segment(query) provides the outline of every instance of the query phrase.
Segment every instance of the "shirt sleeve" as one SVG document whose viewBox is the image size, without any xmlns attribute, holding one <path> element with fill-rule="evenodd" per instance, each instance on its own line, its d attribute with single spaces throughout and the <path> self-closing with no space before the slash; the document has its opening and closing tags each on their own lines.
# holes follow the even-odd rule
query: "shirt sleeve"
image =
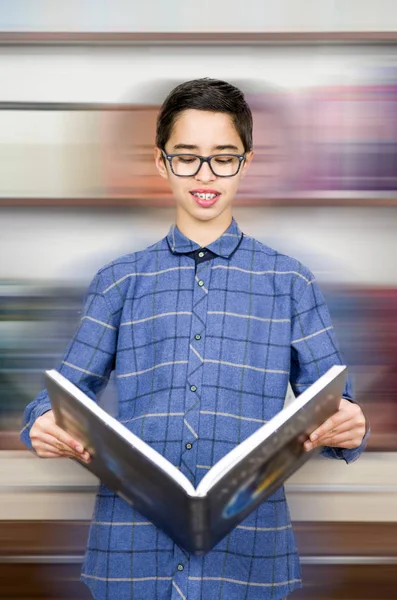
<svg viewBox="0 0 397 600">
<path fill-rule="evenodd" d="M 118 326 L 115 313 L 111 312 L 105 297 L 102 292 L 101 277 L 99 272 L 94 278 L 88 290 L 81 321 L 58 366 L 57 370 L 91 398 L 96 401 L 96 396 L 106 385 L 113 369 L 116 347 Z M 30 438 L 30 431 L 36 419 L 52 408 L 47 391 L 45 389 L 39 393 L 35 399 L 26 406 L 23 417 L 23 427 L 20 433 L 21 440 L 29 449 L 33 450 Z"/>
<path fill-rule="evenodd" d="M 290 382 L 293 391 L 296 396 L 304 391 L 330 368 L 334 365 L 344 364 L 339 349 L 331 319 L 324 297 L 312 275 L 301 296 L 293 308 L 292 313 L 291 361 Z M 365 448 L 370 432 L 368 428 L 359 447 L 351 449 L 328 447 L 322 449 L 321 454 L 328 458 L 344 459 L 348 463 L 352 462 L 358 458 Z M 353 398 L 353 388 L 351 378 L 349 374 L 342 396 L 351 402 L 355 402 Z"/>
</svg>

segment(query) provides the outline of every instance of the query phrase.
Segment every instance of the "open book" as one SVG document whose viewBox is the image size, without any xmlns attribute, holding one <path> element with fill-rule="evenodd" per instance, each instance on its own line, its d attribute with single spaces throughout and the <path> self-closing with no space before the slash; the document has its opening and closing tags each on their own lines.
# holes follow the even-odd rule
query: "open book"
<svg viewBox="0 0 397 600">
<path fill-rule="evenodd" d="M 319 450 L 305 451 L 303 445 L 310 433 L 338 410 L 347 375 L 346 366 L 333 366 L 303 393 L 215 464 L 202 479 L 196 490 L 178 468 L 102 409 L 73 384 L 55 370 L 46 371 L 46 382 L 57 424 L 82 443 L 92 457 L 90 464 L 80 463 L 99 478 L 107 486 L 133 505 L 139 512 L 174 539 L 179 546 L 194 554 L 203 554 L 211 549 L 262 502 L 279 488 L 285 480 Z"/>
</svg>

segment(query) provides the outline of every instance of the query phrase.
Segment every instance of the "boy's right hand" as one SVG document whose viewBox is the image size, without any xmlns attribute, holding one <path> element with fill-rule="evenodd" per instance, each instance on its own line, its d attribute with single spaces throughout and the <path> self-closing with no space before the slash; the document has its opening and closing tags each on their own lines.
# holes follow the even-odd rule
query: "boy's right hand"
<svg viewBox="0 0 397 600">
<path fill-rule="evenodd" d="M 38 456 L 42 458 L 53 458 L 66 457 L 78 459 L 88 463 L 90 460 L 90 455 L 82 446 L 79 442 L 75 440 L 65 431 L 56 424 L 54 414 L 51 409 L 36 419 L 31 429 L 30 434 L 32 445 Z"/>
</svg>

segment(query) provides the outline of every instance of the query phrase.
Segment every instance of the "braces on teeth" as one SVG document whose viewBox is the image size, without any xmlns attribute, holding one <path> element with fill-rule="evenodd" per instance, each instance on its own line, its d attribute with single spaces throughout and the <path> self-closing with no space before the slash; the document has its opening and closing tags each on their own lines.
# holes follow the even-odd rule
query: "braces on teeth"
<svg viewBox="0 0 397 600">
<path fill-rule="evenodd" d="M 209 200 L 214 198 L 218 195 L 216 194 L 209 194 L 193 193 L 193 195 L 201 199 Z"/>
</svg>

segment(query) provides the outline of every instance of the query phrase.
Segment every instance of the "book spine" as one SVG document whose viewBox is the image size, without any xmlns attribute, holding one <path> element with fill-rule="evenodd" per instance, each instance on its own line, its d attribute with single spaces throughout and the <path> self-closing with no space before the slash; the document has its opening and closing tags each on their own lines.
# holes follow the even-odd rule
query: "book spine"
<svg viewBox="0 0 397 600">
<path fill-rule="evenodd" d="M 189 538 L 191 541 L 191 551 L 195 554 L 204 554 L 210 547 L 210 529 L 209 514 L 207 498 L 195 498 L 189 497 Z"/>
</svg>

